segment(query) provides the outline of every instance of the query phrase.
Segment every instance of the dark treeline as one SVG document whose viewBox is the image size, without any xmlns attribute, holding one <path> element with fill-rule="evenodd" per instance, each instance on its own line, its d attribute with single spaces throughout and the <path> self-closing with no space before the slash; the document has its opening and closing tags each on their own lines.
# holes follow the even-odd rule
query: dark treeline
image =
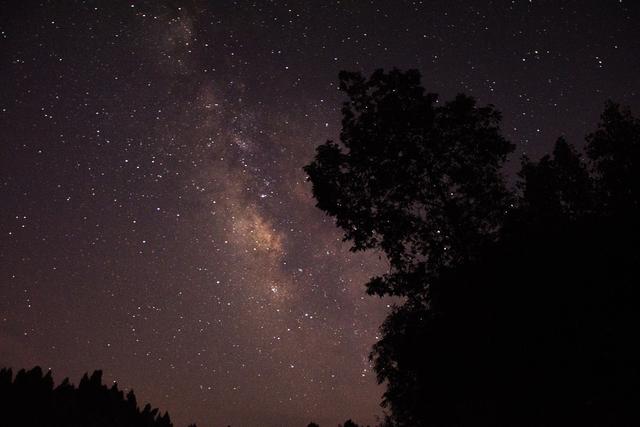
<svg viewBox="0 0 640 427">
<path fill-rule="evenodd" d="M 85 374 L 77 387 L 72 385 L 67 378 L 55 388 L 50 370 L 45 375 L 39 366 L 28 371 L 20 370 L 14 377 L 11 369 L 0 369 L 0 426 L 42 427 L 173 427 L 168 413 L 160 414 L 158 409 L 153 409 L 148 403 L 141 410 L 132 390 L 125 395 L 115 384 L 110 388 L 102 384 L 102 371 L 96 371 L 90 376 Z"/>
<path fill-rule="evenodd" d="M 500 113 L 492 106 L 478 107 L 474 99 L 460 94 L 451 102 L 436 103 L 437 96 L 423 92 L 418 71 L 376 71 L 368 80 L 357 73 L 341 73 L 341 90 L 347 94 L 339 143 L 329 141 L 319 147 L 314 161 L 306 167 L 318 207 L 334 217 L 355 250 L 375 250 L 387 256 L 390 272 L 367 283 L 369 294 L 402 297 L 382 326 L 382 339 L 374 346 L 371 356 L 379 382 L 387 384 L 382 404 L 388 411 L 386 426 L 609 426 L 640 425 L 640 329 L 639 252 L 640 234 L 640 121 L 619 105 L 608 103 L 595 130 L 587 136 L 583 154 L 562 138 L 557 141 L 552 153 L 536 161 L 523 158 L 516 189 L 508 188 L 502 175 L 503 163 L 515 147 L 500 134 Z"/>
<path fill-rule="evenodd" d="M 59 385 L 55 387 L 51 371 L 44 372 L 38 365 L 29 371 L 22 369 L 14 376 L 11 369 L 6 368 L 0 369 L 0 426 L 31 427 L 174 427 L 168 413 L 161 414 L 158 409 L 146 404 L 141 410 L 132 389 L 125 395 L 115 383 L 109 388 L 102 383 L 102 371 L 96 370 L 91 376 L 85 374 L 76 388 L 66 377 Z M 361 427 L 350 419 L 337 427 Z M 319 427 L 317 423 L 309 423 L 307 427 Z M 194 423 L 188 427 L 197 427 Z"/>
</svg>

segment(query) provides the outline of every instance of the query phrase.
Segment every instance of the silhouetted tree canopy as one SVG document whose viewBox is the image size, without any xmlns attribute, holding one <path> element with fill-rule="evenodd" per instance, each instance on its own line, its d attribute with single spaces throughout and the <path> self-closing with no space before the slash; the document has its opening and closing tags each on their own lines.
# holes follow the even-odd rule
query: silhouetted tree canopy
<svg viewBox="0 0 640 427">
<path fill-rule="evenodd" d="M 132 390 L 125 396 L 115 383 L 110 389 L 102 383 L 102 371 L 96 371 L 90 376 L 85 374 L 76 388 L 66 379 L 55 388 L 50 370 L 44 376 L 41 367 L 36 367 L 28 371 L 20 370 L 13 379 L 12 369 L 0 369 L 0 425 L 5 426 L 36 427 L 61 426 L 72 427 L 173 427 L 168 413 L 161 414 L 158 409 L 152 408 L 148 403 L 140 410 Z"/>
<path fill-rule="evenodd" d="M 369 293 L 405 296 L 402 304 L 395 305 L 381 328 L 383 338 L 375 345 L 371 356 L 379 381 L 387 384 L 382 404 L 390 411 L 386 426 L 607 426 L 640 425 L 640 347 L 637 339 L 640 322 L 638 279 L 639 249 L 640 121 L 616 104 L 608 103 L 596 131 L 587 136 L 586 158 L 562 138 L 557 141 L 552 154 L 535 161 L 524 157 L 516 190 L 506 191 L 499 171 L 512 146 L 499 134 L 499 114 L 491 107 L 477 107 L 472 99 L 461 95 L 441 106 L 434 104 L 435 95 L 424 95 L 417 71 L 376 71 L 370 79 L 351 73 L 341 73 L 341 88 L 347 95 L 340 143 L 329 142 L 319 147 L 314 162 L 306 167 L 319 207 L 334 217 L 355 250 L 380 249 L 388 256 L 392 272 L 368 283 Z"/>
<path fill-rule="evenodd" d="M 340 143 L 329 141 L 319 147 L 314 161 L 305 168 L 313 185 L 313 191 L 318 207 L 334 217 L 355 250 L 378 249 L 385 253 L 393 267 L 389 275 L 372 279 L 368 285 L 369 293 L 420 296 L 425 290 L 421 283 L 409 278 L 437 272 L 440 267 L 467 259 L 487 240 L 491 240 L 502 217 L 508 194 L 503 183 L 500 168 L 513 146 L 499 134 L 500 115 L 492 106 L 477 107 L 474 99 L 463 95 L 441 105 L 436 104 L 437 95 L 425 93 L 420 84 L 420 74 L 415 71 L 402 72 L 395 69 L 387 74 L 378 69 L 368 80 L 357 73 L 341 72 L 340 87 L 349 98 L 342 108 L 343 116 Z"/>
<path fill-rule="evenodd" d="M 602 204 L 601 208 L 608 214 L 619 217 L 623 216 L 632 221 L 638 215 L 640 194 L 640 170 L 639 166 L 640 154 L 640 120 L 632 116 L 629 108 L 621 108 L 618 104 L 608 103 L 604 112 L 601 117 L 599 128 L 594 132 L 587 136 L 587 153 L 593 164 L 593 172 L 594 180 L 598 188 Z"/>
</svg>

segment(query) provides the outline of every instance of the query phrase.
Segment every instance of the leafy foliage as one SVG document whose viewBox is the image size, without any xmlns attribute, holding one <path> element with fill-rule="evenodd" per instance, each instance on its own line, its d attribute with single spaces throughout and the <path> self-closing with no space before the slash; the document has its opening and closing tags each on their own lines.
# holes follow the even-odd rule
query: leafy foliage
<svg viewBox="0 0 640 427">
<path fill-rule="evenodd" d="M 513 146 L 499 134 L 500 114 L 491 106 L 477 108 L 474 99 L 461 95 L 443 105 L 436 105 L 436 95 L 425 94 L 416 71 L 402 72 L 394 70 L 387 74 L 378 69 L 368 81 L 357 73 L 341 72 L 340 87 L 350 99 L 344 104 L 340 143 L 329 141 L 318 147 L 315 160 L 305 168 L 313 185 L 313 191 L 318 207 L 334 217 L 355 250 L 376 249 L 383 251 L 391 263 L 392 271 L 389 275 L 373 279 L 368 286 L 369 293 L 419 296 L 424 290 L 424 284 L 407 278 L 436 271 L 441 267 L 466 259 L 485 241 L 492 239 L 504 210 L 507 195 L 499 169 Z"/>
</svg>

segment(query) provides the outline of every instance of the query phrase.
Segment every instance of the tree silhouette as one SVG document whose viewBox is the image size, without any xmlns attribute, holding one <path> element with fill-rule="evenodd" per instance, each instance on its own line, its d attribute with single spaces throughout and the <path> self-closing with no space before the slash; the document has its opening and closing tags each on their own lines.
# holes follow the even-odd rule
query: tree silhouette
<svg viewBox="0 0 640 427">
<path fill-rule="evenodd" d="M 102 371 L 95 371 L 90 377 L 85 373 L 76 389 L 67 379 L 54 388 L 51 370 L 44 374 L 39 366 L 28 371 L 20 370 L 13 379 L 12 369 L 0 369 L 0 425 L 6 426 L 43 427 L 51 426 L 92 427 L 173 427 L 168 413 L 161 414 L 148 404 L 140 411 L 133 390 L 125 396 L 115 383 L 110 389 L 102 383 Z"/>
<path fill-rule="evenodd" d="M 632 116 L 628 108 L 622 108 L 617 104 L 609 102 L 606 106 L 597 130 L 587 136 L 587 145 L 586 150 L 592 165 L 594 181 L 601 199 L 600 209 L 605 214 L 617 221 L 621 221 L 633 229 L 633 233 L 638 233 L 636 219 L 640 210 L 640 170 L 638 166 L 640 162 L 640 120 Z"/>
<path fill-rule="evenodd" d="M 342 108 L 343 116 L 340 143 L 329 141 L 319 147 L 314 161 L 304 168 L 313 184 L 313 191 L 318 207 L 336 218 L 337 224 L 345 232 L 344 239 L 352 242 L 354 250 L 377 249 L 385 253 L 392 267 L 390 274 L 372 279 L 368 285 L 368 293 L 380 295 L 386 294 L 422 297 L 426 283 L 411 278 L 416 275 L 422 277 L 437 272 L 440 267 L 468 259 L 484 241 L 491 240 L 502 215 L 507 195 L 499 169 L 513 146 L 499 134 L 500 115 L 492 106 L 476 107 L 474 99 L 461 95 L 443 105 L 436 105 L 437 95 L 425 94 L 417 71 L 402 72 L 395 69 L 388 73 L 378 70 L 367 80 L 357 73 L 341 72 L 340 87 L 349 98 Z"/>
<path fill-rule="evenodd" d="M 557 220 L 564 218 L 571 220 L 584 216 L 594 208 L 594 191 L 592 179 L 589 175 L 586 164 L 578 152 L 562 138 L 556 141 L 552 156 L 546 155 L 537 162 L 531 162 L 527 157 L 523 157 L 519 186 L 522 192 L 520 203 L 522 207 L 521 212 L 529 215 L 528 221 L 543 220 L 541 221 Z"/>
<path fill-rule="evenodd" d="M 369 282 L 369 293 L 406 296 L 401 305 L 394 306 L 381 328 L 382 336 L 371 355 L 379 381 L 387 384 L 382 404 L 390 410 L 386 426 L 564 426 L 568 425 L 609 426 L 640 424 L 640 349 L 636 338 L 640 321 L 637 268 L 640 264 L 638 214 L 640 122 L 616 104 L 608 103 L 597 130 L 587 137 L 587 161 L 564 139 L 557 140 L 553 153 L 535 162 L 524 157 L 517 192 L 506 192 L 498 169 L 511 146 L 498 133 L 499 114 L 492 108 L 478 108 L 470 98 L 461 96 L 442 107 L 432 105 L 433 95 L 424 96 L 417 73 L 393 71 L 388 74 L 378 71 L 368 81 L 357 74 L 342 73 L 341 86 L 350 99 L 345 105 L 341 144 L 329 142 L 319 148 L 314 162 L 306 167 L 320 208 L 335 217 L 356 250 L 379 249 L 386 253 L 393 272 Z"/>
</svg>

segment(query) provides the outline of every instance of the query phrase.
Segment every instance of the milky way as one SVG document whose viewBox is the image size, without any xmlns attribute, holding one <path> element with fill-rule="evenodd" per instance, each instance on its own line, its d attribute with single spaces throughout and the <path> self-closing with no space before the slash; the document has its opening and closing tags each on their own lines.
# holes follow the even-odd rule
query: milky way
<svg viewBox="0 0 640 427">
<path fill-rule="evenodd" d="M 446 98 L 463 91 L 504 111 L 504 133 L 518 146 L 513 166 L 522 152 L 535 157 L 545 152 L 560 134 L 580 145 L 582 136 L 594 127 L 606 98 L 640 107 L 640 15 L 638 2 L 624 1 L 281 1 L 13 1 L 0 4 L 0 366 L 52 368 L 57 381 L 68 375 L 76 383 L 82 373 L 103 368 L 106 379 L 135 390 L 138 398 L 170 412 L 175 424 L 255 426 L 334 425 L 348 418 L 371 424 L 382 412 L 378 405 L 383 388 L 377 385 L 367 357 L 390 302 L 365 295 L 363 283 L 388 265 L 374 253 L 352 254 L 331 219 L 316 209 L 302 167 L 312 159 L 316 145 L 339 137 L 341 93 L 337 90 L 337 73 L 343 69 L 370 72 L 379 67 L 419 68 L 426 88 Z"/>
</svg>

